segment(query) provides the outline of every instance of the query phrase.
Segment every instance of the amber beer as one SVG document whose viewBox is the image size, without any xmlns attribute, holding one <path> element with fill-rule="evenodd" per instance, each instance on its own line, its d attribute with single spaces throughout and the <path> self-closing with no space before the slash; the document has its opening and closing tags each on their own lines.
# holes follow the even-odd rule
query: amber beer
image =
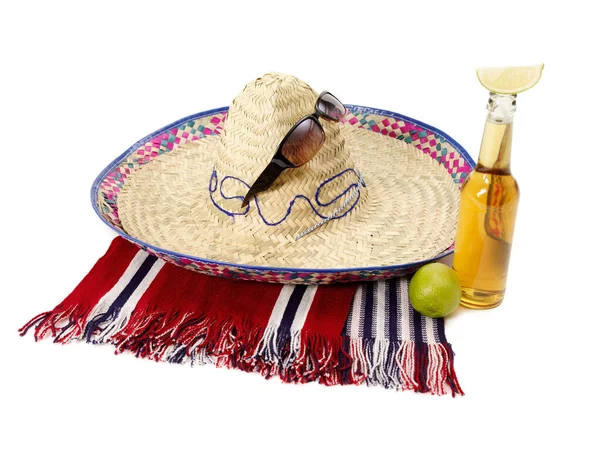
<svg viewBox="0 0 600 450">
<path fill-rule="evenodd" d="M 466 307 L 478 309 L 494 308 L 502 302 L 505 292 L 509 262 L 519 198 L 519 188 L 510 168 L 513 116 L 516 109 L 516 95 L 490 93 L 488 108 L 489 113 L 486 122 L 477 166 L 464 183 L 461 191 L 459 215 L 453 267 L 459 275 L 462 287 L 461 304 Z"/>
</svg>

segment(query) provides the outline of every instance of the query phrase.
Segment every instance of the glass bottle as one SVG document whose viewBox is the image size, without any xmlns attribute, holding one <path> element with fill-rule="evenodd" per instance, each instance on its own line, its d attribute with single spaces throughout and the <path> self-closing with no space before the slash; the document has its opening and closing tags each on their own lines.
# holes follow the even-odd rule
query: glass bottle
<svg viewBox="0 0 600 450">
<path fill-rule="evenodd" d="M 477 165 L 465 182 L 461 191 L 458 223 L 453 266 L 460 278 L 462 289 L 461 304 L 466 307 L 478 309 L 494 308 L 502 302 L 505 292 L 510 255 L 519 197 L 519 188 L 510 168 L 513 121 L 513 116 L 516 109 L 516 95 L 490 93 L 487 108 L 489 112 L 485 126 Z"/>
</svg>

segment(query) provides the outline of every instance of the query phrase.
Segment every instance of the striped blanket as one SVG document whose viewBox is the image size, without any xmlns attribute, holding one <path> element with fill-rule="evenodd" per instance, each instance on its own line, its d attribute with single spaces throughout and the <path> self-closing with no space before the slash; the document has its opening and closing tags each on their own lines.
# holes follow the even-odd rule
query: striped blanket
<svg viewBox="0 0 600 450">
<path fill-rule="evenodd" d="M 132 352 L 135 356 L 176 363 L 203 364 L 207 363 L 259 373 L 266 377 L 278 376 L 285 382 L 301 383 L 315 381 L 328 385 L 353 384 L 380 385 L 389 388 L 437 394 L 462 394 L 453 367 L 453 352 L 445 337 L 443 320 L 423 317 L 411 307 L 408 297 L 408 279 L 404 278 L 369 283 L 314 286 L 269 284 L 209 277 L 166 263 L 119 237 L 114 240 L 108 250 L 70 295 L 54 309 L 37 316 L 19 330 L 23 335 L 32 328 L 36 340 L 51 335 L 58 344 L 80 339 L 93 344 L 111 343 L 118 352 Z"/>
</svg>

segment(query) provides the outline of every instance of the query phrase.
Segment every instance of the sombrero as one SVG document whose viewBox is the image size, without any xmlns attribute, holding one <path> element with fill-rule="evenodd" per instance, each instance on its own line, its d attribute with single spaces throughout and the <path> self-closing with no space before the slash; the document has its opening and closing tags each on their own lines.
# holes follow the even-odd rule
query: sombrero
<svg viewBox="0 0 600 450">
<path fill-rule="evenodd" d="M 413 271 L 421 265 L 451 253 L 456 227 L 460 185 L 475 164 L 462 147 L 444 133 L 428 125 L 392 112 L 350 105 L 342 122 L 321 121 L 325 134 L 324 144 L 314 158 L 301 167 L 285 170 L 268 190 L 260 193 L 244 208 L 241 203 L 249 188 L 269 163 L 282 139 L 300 118 L 313 112 L 318 95 L 310 86 L 293 76 L 270 73 L 249 83 L 227 108 L 215 109 L 184 118 L 140 140 L 101 172 L 92 188 L 92 204 L 102 220 L 124 237 L 150 252 L 171 262 L 206 274 L 272 282 L 314 284 L 388 278 Z"/>
</svg>

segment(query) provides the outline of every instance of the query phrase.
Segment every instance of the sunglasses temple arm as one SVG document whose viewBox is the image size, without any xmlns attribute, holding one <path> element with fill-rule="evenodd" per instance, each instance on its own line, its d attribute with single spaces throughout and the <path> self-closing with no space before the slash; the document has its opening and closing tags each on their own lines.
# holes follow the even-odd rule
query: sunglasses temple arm
<svg viewBox="0 0 600 450">
<path fill-rule="evenodd" d="M 259 193 L 267 190 L 287 167 L 279 161 L 274 159 L 268 165 L 259 176 L 249 190 L 242 203 L 242 207 L 246 207 L 250 201 L 254 197 Z"/>
</svg>

